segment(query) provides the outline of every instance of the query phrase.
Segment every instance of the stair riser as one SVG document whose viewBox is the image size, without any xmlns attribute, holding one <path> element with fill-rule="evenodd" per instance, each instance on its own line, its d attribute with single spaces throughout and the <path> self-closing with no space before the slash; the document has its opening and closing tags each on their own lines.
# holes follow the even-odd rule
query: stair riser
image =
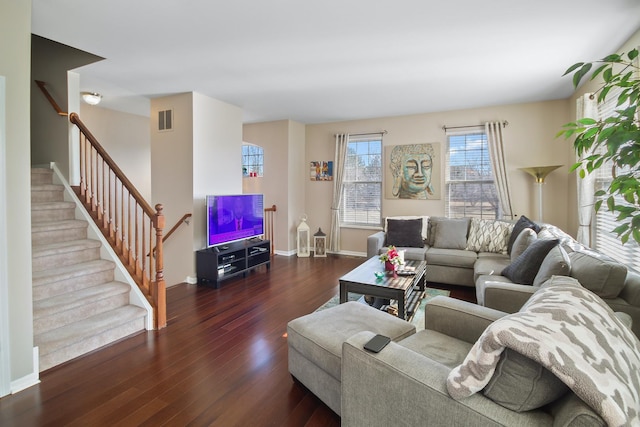
<svg viewBox="0 0 640 427">
<path fill-rule="evenodd" d="M 87 239 L 87 228 L 74 228 L 72 229 L 68 229 L 47 231 L 32 233 L 32 244 L 43 245 L 52 243 L 69 241 Z"/>
<path fill-rule="evenodd" d="M 53 181 L 53 171 L 46 171 L 42 170 L 36 172 L 32 171 L 31 176 L 31 185 L 42 185 L 51 184 Z"/>
<path fill-rule="evenodd" d="M 58 312 L 41 318 L 37 317 L 37 313 L 34 312 L 34 334 L 40 334 L 65 325 L 85 319 L 91 316 L 111 310 L 129 304 L 129 299 L 128 292 L 92 301 L 81 306 L 70 309 L 62 312 Z"/>
<path fill-rule="evenodd" d="M 71 206 L 70 208 L 46 209 L 31 210 L 31 219 L 33 223 L 37 223 L 55 221 L 69 220 L 75 218 L 75 207 Z"/>
<path fill-rule="evenodd" d="M 63 193 L 63 187 L 60 191 L 33 191 L 32 189 L 31 196 L 31 203 L 54 202 L 64 201 Z"/>
<path fill-rule="evenodd" d="M 46 348 L 40 348 L 39 368 L 41 372 L 52 367 L 94 350 L 135 333 L 145 329 L 144 318 L 139 318 L 99 334 L 95 334 L 90 338 L 53 351 Z"/>
<path fill-rule="evenodd" d="M 36 286 L 33 287 L 33 300 L 37 301 L 66 293 L 75 291 L 110 282 L 114 280 L 114 269 L 94 273 L 48 283 L 40 283 Z"/>
<path fill-rule="evenodd" d="M 85 248 L 81 250 L 67 252 L 63 253 L 37 257 L 33 258 L 32 269 L 34 272 L 41 271 L 51 268 L 73 265 L 79 263 L 99 259 L 99 248 L 91 248 L 87 249 Z"/>
</svg>

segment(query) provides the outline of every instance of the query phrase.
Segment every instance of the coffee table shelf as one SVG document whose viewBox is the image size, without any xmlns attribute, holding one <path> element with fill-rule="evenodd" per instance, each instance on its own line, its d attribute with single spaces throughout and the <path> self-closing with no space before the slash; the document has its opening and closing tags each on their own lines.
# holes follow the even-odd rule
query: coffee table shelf
<svg viewBox="0 0 640 427">
<path fill-rule="evenodd" d="M 383 278 L 377 278 L 374 273 L 381 271 L 385 268 L 376 256 L 369 259 L 362 264 L 346 274 L 339 279 L 340 287 L 340 303 L 347 302 L 349 292 L 392 300 L 396 300 L 398 304 L 398 317 L 408 320 L 413 316 L 420 301 L 424 295 L 426 262 L 409 260 L 405 262 L 407 266 L 415 268 L 415 274 L 406 276 L 400 275 L 394 276 L 393 273 L 387 273 Z"/>
</svg>

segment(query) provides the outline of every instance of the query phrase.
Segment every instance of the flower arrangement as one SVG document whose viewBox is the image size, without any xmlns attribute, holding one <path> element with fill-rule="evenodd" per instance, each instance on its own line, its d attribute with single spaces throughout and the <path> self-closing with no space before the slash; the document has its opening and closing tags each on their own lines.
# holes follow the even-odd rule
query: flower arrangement
<svg viewBox="0 0 640 427">
<path fill-rule="evenodd" d="M 392 245 L 387 248 L 387 252 L 379 256 L 380 261 L 383 262 L 392 264 L 396 266 L 402 264 L 403 262 L 401 257 L 395 246 Z"/>
</svg>

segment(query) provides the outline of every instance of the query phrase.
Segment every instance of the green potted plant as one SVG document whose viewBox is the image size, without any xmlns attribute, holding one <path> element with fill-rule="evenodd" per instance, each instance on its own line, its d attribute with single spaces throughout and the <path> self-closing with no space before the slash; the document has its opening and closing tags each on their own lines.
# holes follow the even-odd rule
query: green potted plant
<svg viewBox="0 0 640 427">
<path fill-rule="evenodd" d="M 578 170 L 582 178 L 603 166 L 612 167 L 613 179 L 607 188 L 596 191 L 595 209 L 597 213 L 604 203 L 608 210 L 616 215 L 618 226 L 612 231 L 617 234 L 623 244 L 632 238 L 640 244 L 640 131 L 639 126 L 640 72 L 637 64 L 638 48 L 625 53 L 610 55 L 598 61 L 583 63 L 576 63 L 567 70 L 564 75 L 573 73 L 573 85 L 577 88 L 581 81 L 590 73 L 591 80 L 599 79 L 600 86 L 593 95 L 599 103 L 605 101 L 608 96 L 617 96 L 617 107 L 613 115 L 605 119 L 584 118 L 565 124 L 557 136 L 569 138 L 575 135 L 574 148 L 581 161 L 574 164 L 571 170 Z"/>
</svg>

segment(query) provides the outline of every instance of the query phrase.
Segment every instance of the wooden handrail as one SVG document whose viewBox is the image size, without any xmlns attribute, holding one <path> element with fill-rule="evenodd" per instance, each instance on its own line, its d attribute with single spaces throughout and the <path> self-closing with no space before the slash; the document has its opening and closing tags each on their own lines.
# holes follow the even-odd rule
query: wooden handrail
<svg viewBox="0 0 640 427">
<path fill-rule="evenodd" d="M 191 217 L 192 217 L 192 213 L 186 213 L 176 223 L 170 230 L 163 238 L 163 242 L 165 242 L 171 234 L 177 230 L 181 224 L 187 222 L 186 220 Z"/>
<path fill-rule="evenodd" d="M 36 80 L 35 81 L 35 82 L 41 90 L 47 99 L 53 107 L 57 114 L 61 116 L 68 116 L 68 113 L 63 111 L 62 110 L 56 102 L 52 96 L 46 88 L 46 83 L 42 81 Z"/>
<path fill-rule="evenodd" d="M 163 231 L 165 224 L 162 204 L 157 204 L 153 209 L 122 171 L 80 119 L 77 113 L 70 113 L 69 119 L 80 131 L 80 184 L 74 189 L 97 224 L 141 290 L 146 296 L 154 310 L 154 328 L 159 329 L 165 327 L 167 322 L 166 307 L 166 287 L 163 271 Z"/>
</svg>

